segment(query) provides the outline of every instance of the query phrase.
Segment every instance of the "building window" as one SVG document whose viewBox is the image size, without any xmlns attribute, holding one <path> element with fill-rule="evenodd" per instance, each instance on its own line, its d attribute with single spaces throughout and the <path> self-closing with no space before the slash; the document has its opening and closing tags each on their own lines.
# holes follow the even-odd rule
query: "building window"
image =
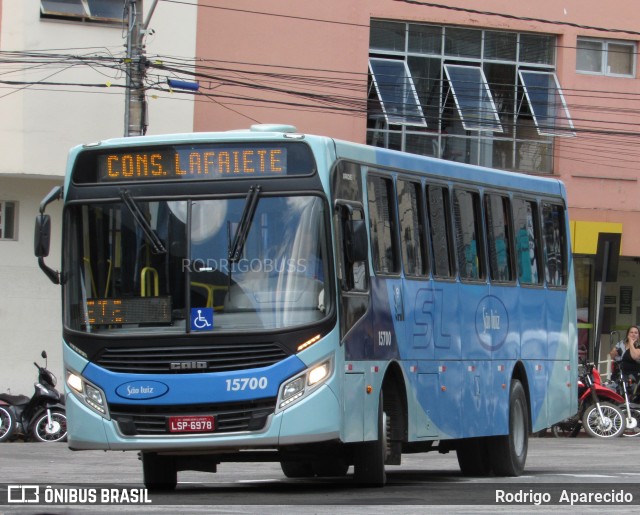
<svg viewBox="0 0 640 515">
<path fill-rule="evenodd" d="M 421 109 L 425 124 L 408 123 L 385 116 L 382 97 L 375 89 L 375 73 L 371 70 L 368 103 L 367 144 L 493 168 L 545 174 L 553 172 L 554 139 L 559 136 L 576 136 L 555 70 L 556 37 L 552 35 L 497 31 L 378 20 L 371 20 L 369 60 L 392 61 L 407 65 L 395 64 L 399 77 L 410 77 L 418 99 L 409 98 L 404 107 L 414 113 Z"/>
<path fill-rule="evenodd" d="M 392 124 L 425 126 L 426 124 L 409 69 L 405 61 L 388 59 L 377 59 L 373 58 L 368 61 L 373 84 L 375 87 L 380 104 L 380 108 L 385 118 L 386 122 Z"/>
<path fill-rule="evenodd" d="M 635 70 L 636 48 L 634 43 L 586 38 L 578 38 L 577 43 L 576 71 L 584 73 L 611 76 L 626 77 L 635 77 Z"/>
<path fill-rule="evenodd" d="M 0 200 L 0 240 L 17 240 L 17 202 Z"/>
<path fill-rule="evenodd" d="M 124 16 L 124 7 L 125 3 L 121 0 L 41 0 L 41 18 L 69 19 L 83 21 L 114 22 L 122 23 Z"/>
<path fill-rule="evenodd" d="M 562 91 L 555 73 L 547 72 L 519 70 L 519 74 L 530 110 L 539 135 L 561 136 L 570 135 L 575 136 L 573 125 Z"/>
<path fill-rule="evenodd" d="M 481 130 L 503 132 L 497 111 L 482 68 L 471 66 L 445 64 L 444 67 L 450 87 L 450 92 L 454 98 L 460 119 L 465 130 Z"/>
</svg>

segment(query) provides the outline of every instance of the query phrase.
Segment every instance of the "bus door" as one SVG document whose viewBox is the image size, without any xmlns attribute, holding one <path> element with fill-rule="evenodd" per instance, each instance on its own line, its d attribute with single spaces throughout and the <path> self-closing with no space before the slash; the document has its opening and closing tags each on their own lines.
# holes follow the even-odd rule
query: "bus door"
<svg viewBox="0 0 640 515">
<path fill-rule="evenodd" d="M 362 441 L 365 433 L 364 423 L 367 398 L 365 386 L 366 375 L 364 361 L 370 358 L 373 341 L 370 317 L 368 315 L 370 303 L 368 249 L 364 211 L 362 203 L 362 190 L 360 165 L 340 161 L 332 172 L 332 196 L 335 200 L 333 217 L 336 272 L 338 280 L 338 298 L 341 344 L 344 348 L 345 359 L 349 364 L 345 370 L 344 397 L 344 433 L 345 441 Z"/>
</svg>

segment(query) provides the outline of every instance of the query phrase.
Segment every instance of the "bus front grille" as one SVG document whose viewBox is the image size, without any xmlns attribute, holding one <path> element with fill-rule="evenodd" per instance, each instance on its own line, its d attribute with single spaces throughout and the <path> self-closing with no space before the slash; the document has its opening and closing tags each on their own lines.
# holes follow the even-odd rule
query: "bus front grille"
<svg viewBox="0 0 640 515">
<path fill-rule="evenodd" d="M 114 404 L 109 405 L 111 418 L 116 421 L 122 434 L 129 436 L 145 436 L 174 434 L 169 431 L 169 417 L 190 416 L 198 415 L 203 416 L 212 416 L 216 419 L 214 432 L 224 432 L 257 431 L 263 429 L 270 414 L 274 413 L 276 404 L 276 397 L 250 402 L 169 406 L 149 406 Z"/>
<path fill-rule="evenodd" d="M 274 342 L 237 343 L 215 344 L 205 346 L 153 347 L 131 348 L 106 348 L 93 360 L 97 365 L 114 372 L 146 374 L 167 373 L 187 373 L 220 372 L 249 369 L 270 366 L 288 357 L 287 351 Z"/>
</svg>

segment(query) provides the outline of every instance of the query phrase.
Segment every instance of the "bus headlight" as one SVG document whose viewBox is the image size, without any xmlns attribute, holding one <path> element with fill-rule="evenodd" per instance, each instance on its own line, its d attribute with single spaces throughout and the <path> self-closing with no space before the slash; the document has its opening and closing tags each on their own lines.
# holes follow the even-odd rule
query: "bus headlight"
<svg viewBox="0 0 640 515">
<path fill-rule="evenodd" d="M 308 378 L 308 382 L 310 386 L 316 385 L 318 383 L 324 380 L 329 375 L 330 369 L 330 363 L 327 361 L 316 367 L 312 369 L 309 373 Z"/>
<path fill-rule="evenodd" d="M 89 383 L 79 374 L 70 370 L 67 370 L 67 384 L 75 395 L 79 399 L 87 406 L 101 415 L 108 418 L 107 409 L 104 392 L 96 386 Z"/>
<path fill-rule="evenodd" d="M 322 384 L 331 376 L 333 363 L 332 359 L 328 359 L 318 364 L 310 367 L 302 373 L 285 383 L 281 388 L 279 394 L 276 412 L 282 411 L 306 396 Z"/>
</svg>

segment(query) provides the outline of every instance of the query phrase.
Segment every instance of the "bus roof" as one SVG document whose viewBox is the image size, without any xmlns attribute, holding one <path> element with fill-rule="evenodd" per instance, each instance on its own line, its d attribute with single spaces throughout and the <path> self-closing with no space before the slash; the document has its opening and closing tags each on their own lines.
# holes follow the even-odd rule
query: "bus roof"
<svg viewBox="0 0 640 515">
<path fill-rule="evenodd" d="M 563 183 L 558 178 L 534 176 L 516 172 L 500 170 L 426 156 L 334 139 L 329 137 L 299 133 L 295 126 L 282 124 L 256 124 L 247 129 L 213 132 L 176 133 L 146 136 L 112 138 L 93 143 L 79 145 L 71 150 L 72 156 L 83 150 L 95 148 L 133 147 L 142 145 L 183 144 L 203 142 L 221 142 L 302 140 L 306 141 L 318 152 L 323 152 L 328 146 L 335 149 L 335 158 L 355 161 L 369 166 L 406 172 L 448 180 L 471 182 L 480 185 L 488 185 L 515 190 L 524 190 L 565 197 L 566 193 Z"/>
</svg>

